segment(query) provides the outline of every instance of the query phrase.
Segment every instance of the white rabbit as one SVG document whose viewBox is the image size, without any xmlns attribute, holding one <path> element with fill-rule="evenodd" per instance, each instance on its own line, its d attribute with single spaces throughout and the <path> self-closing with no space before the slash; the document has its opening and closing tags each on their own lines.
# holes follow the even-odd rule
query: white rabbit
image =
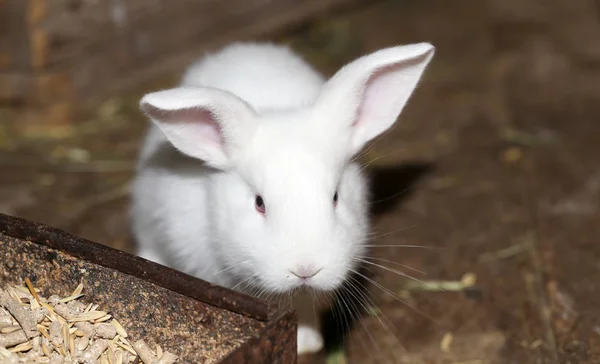
<svg viewBox="0 0 600 364">
<path fill-rule="evenodd" d="M 349 63 L 327 80 L 288 48 L 268 43 L 235 43 L 216 53 L 207 55 L 187 70 L 180 87 L 146 94 L 140 101 L 141 109 L 153 122 L 141 154 L 133 192 L 132 219 L 140 256 L 223 286 L 252 293 L 287 293 L 300 288 L 301 300 L 311 300 L 310 289 L 329 291 L 339 288 L 349 273 L 357 267 L 357 258 L 365 255 L 369 224 L 366 180 L 359 165 L 352 160 L 365 144 L 392 126 L 412 94 L 434 53 L 434 47 L 427 42 L 383 49 Z M 307 317 L 300 306 L 299 310 L 298 353 L 317 352 L 324 346 L 316 318 Z"/>
</svg>

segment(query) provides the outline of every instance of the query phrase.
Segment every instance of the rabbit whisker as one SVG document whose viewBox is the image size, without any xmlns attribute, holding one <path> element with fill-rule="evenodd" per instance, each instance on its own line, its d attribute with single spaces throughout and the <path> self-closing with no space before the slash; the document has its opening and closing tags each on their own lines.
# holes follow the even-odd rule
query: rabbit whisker
<svg viewBox="0 0 600 364">
<path fill-rule="evenodd" d="M 398 296 L 390 290 L 372 279 L 359 272 L 355 270 L 350 268 L 349 271 L 360 276 L 375 286 L 395 299 L 399 302 L 405 305 L 424 317 L 434 322 L 439 323 L 439 322 L 415 307 L 411 305 L 407 302 Z"/>
<path fill-rule="evenodd" d="M 375 263 L 362 259 L 354 259 L 357 261 L 377 267 L 383 269 L 387 271 L 418 282 L 423 284 L 426 283 L 419 279 L 414 277 L 395 269 L 391 268 Z"/>
<path fill-rule="evenodd" d="M 249 263 L 250 261 L 251 260 L 246 260 L 229 266 L 221 270 L 214 274 L 217 275 L 218 275 L 233 268 L 237 267 L 243 264 Z"/>
<path fill-rule="evenodd" d="M 355 258 L 360 259 L 367 259 L 384 262 L 387 263 L 402 267 L 416 272 L 424 275 L 428 274 L 425 272 L 409 266 L 390 260 L 379 258 L 367 256 L 358 256 Z"/>
</svg>

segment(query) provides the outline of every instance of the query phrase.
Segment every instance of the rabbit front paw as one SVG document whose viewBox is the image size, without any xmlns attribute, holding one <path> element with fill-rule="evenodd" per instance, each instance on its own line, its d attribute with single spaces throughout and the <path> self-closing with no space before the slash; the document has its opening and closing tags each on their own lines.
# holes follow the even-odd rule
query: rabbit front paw
<svg viewBox="0 0 600 364">
<path fill-rule="evenodd" d="M 318 331 L 311 327 L 303 325 L 299 325 L 297 335 L 297 344 L 298 354 L 316 353 L 322 349 L 324 345 L 324 341 L 322 335 Z"/>
</svg>

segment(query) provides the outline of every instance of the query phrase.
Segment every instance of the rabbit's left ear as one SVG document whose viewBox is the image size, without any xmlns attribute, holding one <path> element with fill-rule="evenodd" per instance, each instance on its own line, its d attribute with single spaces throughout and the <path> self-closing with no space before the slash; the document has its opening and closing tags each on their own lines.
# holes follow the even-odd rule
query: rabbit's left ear
<svg viewBox="0 0 600 364">
<path fill-rule="evenodd" d="M 141 110 L 155 123 L 174 147 L 183 153 L 203 161 L 214 168 L 223 169 L 229 165 L 233 155 L 248 143 L 256 125 L 256 113 L 247 103 L 231 93 L 210 88 L 202 87 L 180 87 L 146 94 L 140 101 Z"/>
<path fill-rule="evenodd" d="M 369 141 L 390 128 L 395 122 L 417 85 L 426 67 L 434 55 L 435 48 L 430 43 L 419 43 L 387 48 L 359 58 L 340 69 L 325 85 L 315 105 L 315 111 L 320 115 L 321 123 L 320 129 L 326 126 L 332 134 L 343 132 L 340 128 L 350 131 L 350 154 L 355 154 Z"/>
</svg>

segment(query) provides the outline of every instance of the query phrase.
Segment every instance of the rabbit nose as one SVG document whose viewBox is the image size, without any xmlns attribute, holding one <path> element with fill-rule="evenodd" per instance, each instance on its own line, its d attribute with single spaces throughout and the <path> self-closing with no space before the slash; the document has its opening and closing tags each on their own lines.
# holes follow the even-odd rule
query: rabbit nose
<svg viewBox="0 0 600 364">
<path fill-rule="evenodd" d="M 317 274 L 323 269 L 322 267 L 318 269 L 316 267 L 312 266 L 306 266 L 303 265 L 296 267 L 296 269 L 290 271 L 293 275 L 299 278 L 303 279 L 307 279 L 313 277 Z"/>
</svg>

